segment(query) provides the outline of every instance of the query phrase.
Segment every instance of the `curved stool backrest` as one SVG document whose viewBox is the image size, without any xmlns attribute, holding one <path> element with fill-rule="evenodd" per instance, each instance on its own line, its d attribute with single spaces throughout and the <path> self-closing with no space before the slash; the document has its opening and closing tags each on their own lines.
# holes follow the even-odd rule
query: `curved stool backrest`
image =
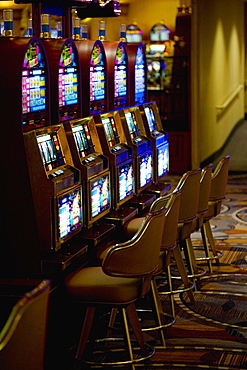
<svg viewBox="0 0 247 370">
<path fill-rule="evenodd" d="M 193 219 L 197 216 L 199 196 L 200 187 L 201 169 L 197 169 L 195 170 L 189 171 L 184 174 L 180 180 L 175 190 L 177 191 L 181 191 L 180 207 L 179 216 L 179 222 L 185 222 L 189 221 Z"/>
<path fill-rule="evenodd" d="M 200 182 L 200 189 L 198 205 L 198 213 L 200 213 L 205 212 L 208 208 L 208 203 L 210 195 L 211 188 L 212 174 L 213 164 L 209 164 L 209 165 L 203 168 L 202 171 Z"/>
<path fill-rule="evenodd" d="M 45 342 L 47 322 L 49 295 L 51 287 L 50 281 L 44 279 L 38 286 L 31 291 L 25 294 L 14 306 L 5 324 L 0 333 L 0 369 L 10 369 L 31 370 L 35 369 L 40 370 L 44 369 Z"/>
<path fill-rule="evenodd" d="M 211 177 L 211 186 L 208 204 L 208 210 L 204 213 L 202 225 L 200 225 L 204 248 L 205 248 L 207 259 L 209 267 L 209 272 L 212 273 L 213 271 L 211 261 L 213 259 L 217 260 L 223 255 L 221 251 L 217 250 L 214 239 L 210 224 L 210 220 L 218 215 L 221 211 L 221 207 L 223 199 L 225 198 L 228 179 L 229 164 L 230 160 L 230 156 L 226 156 L 221 159 L 215 169 Z M 213 256 L 209 256 L 210 249 L 211 249 Z"/>
<path fill-rule="evenodd" d="M 230 156 L 226 156 L 221 159 L 213 172 L 211 183 L 211 188 L 209 200 L 212 201 L 217 200 L 224 199 L 226 194 L 226 190 L 228 178 L 229 164 L 230 160 Z"/>
<path fill-rule="evenodd" d="M 180 206 L 181 191 L 174 191 L 174 192 L 163 197 L 157 198 L 152 204 L 149 211 L 155 211 L 163 207 L 167 208 L 166 218 L 165 222 L 163 235 L 161 247 L 162 250 L 172 248 L 176 245 L 177 235 L 177 231 L 178 221 Z"/>
<path fill-rule="evenodd" d="M 158 261 L 161 243 L 162 241 L 163 231 L 167 209 L 161 209 L 160 211 L 149 213 L 145 218 L 137 232 L 131 240 L 123 243 L 116 244 L 109 249 L 102 263 L 102 269 L 107 275 L 121 277 L 138 277 L 152 274 L 156 269 L 158 265 Z"/>
<path fill-rule="evenodd" d="M 209 164 L 209 165 L 203 168 L 202 170 L 200 182 L 200 188 L 198 206 L 198 210 L 197 221 L 194 228 L 193 232 L 197 230 L 202 226 L 203 222 L 204 216 L 208 209 L 209 199 L 211 187 L 211 182 L 212 174 L 213 164 Z"/>
</svg>

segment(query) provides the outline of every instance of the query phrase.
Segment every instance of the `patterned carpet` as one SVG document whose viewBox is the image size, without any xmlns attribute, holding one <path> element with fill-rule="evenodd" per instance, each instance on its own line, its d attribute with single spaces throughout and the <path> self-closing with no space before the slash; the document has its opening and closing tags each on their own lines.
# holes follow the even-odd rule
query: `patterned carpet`
<svg viewBox="0 0 247 370">
<path fill-rule="evenodd" d="M 192 307 L 186 293 L 175 295 L 176 323 L 166 328 L 166 342 L 167 348 L 162 348 L 152 331 L 145 334 L 147 342 L 156 347 L 156 351 L 150 364 L 146 365 L 140 363 L 136 365 L 136 369 L 144 369 L 148 370 L 161 369 L 171 370 L 178 369 L 247 369 L 247 175 L 229 176 L 227 196 L 222 206 L 222 211 L 211 223 L 217 248 L 224 252 L 218 264 L 213 263 L 213 273 L 204 275 L 201 279 L 195 297 L 196 304 Z M 192 241 L 195 248 L 202 246 L 200 233 L 193 233 Z M 162 296 L 164 311 L 170 313 L 167 296 Z M 88 368 L 82 365 L 81 369 Z M 201 255 L 200 249 L 197 255 Z"/>
<path fill-rule="evenodd" d="M 220 258 L 219 264 L 213 264 L 213 274 L 207 274 L 202 277 L 199 289 L 195 293 L 196 306 L 191 306 L 186 292 L 175 297 L 177 319 L 176 323 L 168 328 L 166 333 L 167 343 L 167 350 L 163 351 L 157 350 L 152 362 L 165 369 L 181 369 L 185 367 L 191 369 L 198 368 L 221 369 L 247 369 L 247 176 L 242 176 L 229 176 L 227 196 L 223 203 L 221 213 L 211 221 L 211 225 L 218 249 L 224 252 L 224 256 Z M 194 247 L 202 245 L 200 233 L 194 233 L 192 239 Z"/>
</svg>

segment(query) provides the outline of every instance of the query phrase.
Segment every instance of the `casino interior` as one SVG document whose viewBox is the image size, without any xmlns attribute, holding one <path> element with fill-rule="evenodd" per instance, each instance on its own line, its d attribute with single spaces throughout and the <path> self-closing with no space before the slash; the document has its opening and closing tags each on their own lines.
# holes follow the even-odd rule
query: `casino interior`
<svg viewBox="0 0 247 370">
<path fill-rule="evenodd" d="M 195 302 L 192 294 L 202 273 L 194 253 L 190 236 L 195 230 L 201 230 L 209 274 L 211 270 L 211 260 L 219 257 L 214 245 L 209 220 L 218 214 L 225 194 L 230 157 L 224 157 L 214 172 L 210 163 L 222 153 L 224 146 L 246 115 L 245 78 L 246 3 L 242 0 L 119 0 L 16 0 L 0 2 L 0 38 L 1 174 L 0 351 L 0 367 L 6 370 L 116 368 L 135 369 L 145 363 L 148 369 L 156 349 L 146 341 L 135 304 L 148 296 L 157 334 L 165 352 L 165 327 L 174 323 L 173 290 L 171 283 L 170 263 L 175 264 L 191 303 Z M 171 310 L 169 324 L 165 321 L 155 277 L 161 271 L 166 276 Z M 105 351 L 109 343 L 114 346 L 114 359 L 107 362 L 105 355 L 94 355 L 97 342 L 102 342 Z M 123 321 L 123 328 L 115 339 L 111 338 L 113 329 L 119 322 Z M 97 341 L 94 337 L 104 330 L 103 321 L 108 328 L 106 338 Z M 134 353 L 132 335 L 136 338 L 138 354 Z M 170 175 L 180 179 L 176 185 L 170 182 Z M 124 337 L 124 343 L 117 347 L 119 335 Z"/>
</svg>

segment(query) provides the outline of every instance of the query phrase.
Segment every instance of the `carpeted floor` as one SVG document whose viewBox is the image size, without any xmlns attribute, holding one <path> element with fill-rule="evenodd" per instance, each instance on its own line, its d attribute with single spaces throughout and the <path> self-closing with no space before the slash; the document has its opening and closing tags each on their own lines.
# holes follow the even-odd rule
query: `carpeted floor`
<svg viewBox="0 0 247 370">
<path fill-rule="evenodd" d="M 148 370 L 161 369 L 171 370 L 178 369 L 247 369 L 247 174 L 237 176 L 229 176 L 227 195 L 222 207 L 220 215 L 211 222 L 213 233 L 218 248 L 225 253 L 218 264 L 213 263 L 213 274 L 206 273 L 201 279 L 195 295 L 195 306 L 191 305 L 186 292 L 175 295 L 176 322 L 166 328 L 166 349 L 161 347 L 155 333 L 146 331 L 145 338 L 148 343 L 157 348 L 150 364 L 146 365 L 140 363 L 136 365 L 136 369 L 144 369 Z M 200 233 L 193 233 L 192 239 L 194 247 L 199 249 L 202 243 Z M 170 314 L 170 308 L 167 296 L 162 296 L 164 311 Z M 161 288 L 167 284 L 159 277 L 158 282 Z M 89 368 L 82 364 L 81 369 Z M 201 256 L 200 249 L 196 255 Z M 206 264 L 201 267 L 207 268 Z"/>
</svg>

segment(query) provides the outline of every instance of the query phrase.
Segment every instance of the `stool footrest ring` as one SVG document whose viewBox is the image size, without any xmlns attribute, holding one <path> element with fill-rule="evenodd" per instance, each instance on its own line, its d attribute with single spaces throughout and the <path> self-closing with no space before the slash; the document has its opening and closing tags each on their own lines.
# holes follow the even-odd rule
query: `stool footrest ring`
<svg viewBox="0 0 247 370">
<path fill-rule="evenodd" d="M 165 317 L 168 317 L 170 321 L 168 323 L 153 327 L 142 327 L 142 331 L 144 332 L 149 331 L 160 330 L 164 328 L 168 327 L 172 325 L 176 322 L 176 318 L 171 315 L 167 313 L 163 313 L 164 318 Z M 149 313 L 153 315 L 153 311 L 152 310 L 144 309 L 138 309 L 135 311 L 142 313 L 140 312 Z"/>
<path fill-rule="evenodd" d="M 101 367 L 108 366 L 112 366 L 110 367 L 124 365 L 133 364 L 150 359 L 154 354 L 157 351 L 152 346 L 146 343 L 145 343 L 148 351 L 148 355 L 147 356 L 139 355 L 142 357 L 138 357 L 138 353 L 133 360 L 113 361 L 114 362 L 108 361 L 106 361 L 102 358 L 105 358 L 107 354 L 111 353 L 115 354 L 116 353 L 123 353 L 125 352 L 125 348 L 121 347 L 122 348 L 116 348 L 112 349 L 109 347 L 105 347 L 104 349 L 100 350 L 96 350 L 93 352 L 93 356 L 98 356 L 102 360 L 98 361 L 92 361 L 85 359 L 81 359 L 75 358 L 76 361 L 90 365 L 103 366 Z M 124 338 L 100 338 L 102 339 L 97 339 L 96 338 L 95 343 L 101 343 L 101 342 L 105 344 L 108 342 L 115 342 L 115 343 L 119 341 L 124 342 Z M 135 348 L 136 347 L 132 347 L 133 353 L 136 352 L 141 352 L 140 348 L 139 347 Z M 136 339 L 130 341 L 133 342 L 137 343 Z"/>
<path fill-rule="evenodd" d="M 193 290 L 195 288 L 195 284 L 193 284 L 191 283 L 190 287 L 187 287 L 186 289 L 186 287 L 179 289 L 166 292 L 160 292 L 159 290 L 159 294 L 162 295 L 169 295 L 181 293 L 191 290 Z"/>
<path fill-rule="evenodd" d="M 218 255 L 214 255 L 207 257 L 197 257 L 196 260 L 198 261 L 202 261 L 215 260 L 220 258 L 224 256 L 224 252 L 220 251 L 221 250 L 216 250 L 217 254 Z"/>
</svg>

